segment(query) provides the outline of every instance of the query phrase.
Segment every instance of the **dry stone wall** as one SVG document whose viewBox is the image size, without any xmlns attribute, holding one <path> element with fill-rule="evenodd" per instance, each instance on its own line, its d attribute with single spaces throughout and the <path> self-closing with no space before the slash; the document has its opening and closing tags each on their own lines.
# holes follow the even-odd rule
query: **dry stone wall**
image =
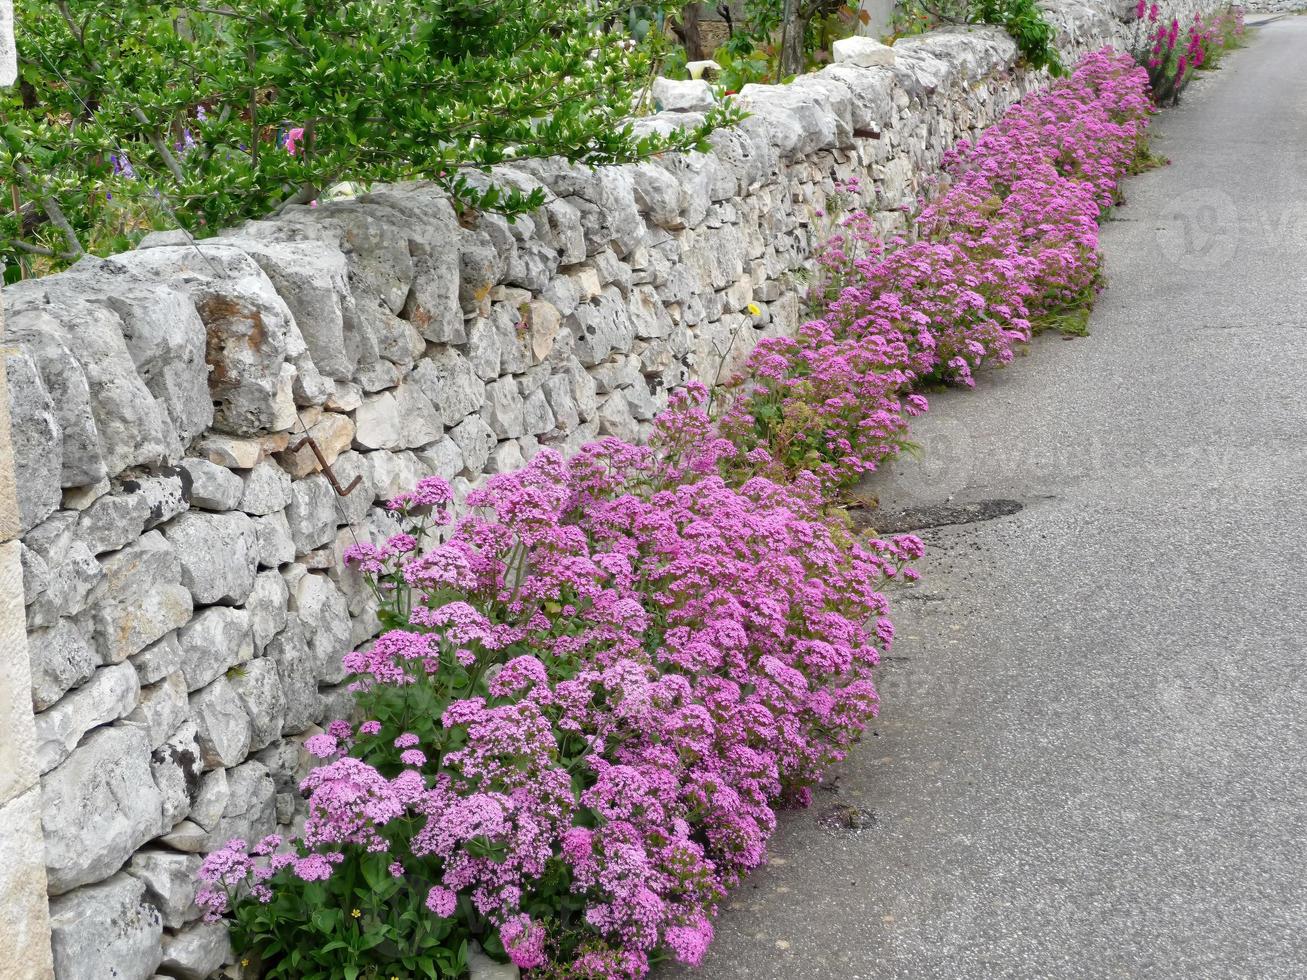
<svg viewBox="0 0 1307 980">
<path fill-rule="evenodd" d="M 544 445 L 569 451 L 602 434 L 642 440 L 675 387 L 732 373 L 761 336 L 792 331 L 800 318 L 799 282 L 837 207 L 837 182 L 860 178 L 860 200 L 887 231 L 898 228 L 947 147 L 987 126 L 1045 77 L 1016 68 L 1014 43 L 999 29 L 951 29 L 899 41 L 891 67 L 833 66 L 783 87 L 748 86 L 738 98 L 751 116 L 713 137 L 712 151 L 593 171 L 557 162 L 523 162 L 497 175 L 518 188 L 545 187 L 549 203 L 513 224 L 493 215 L 464 221 L 435 188 L 413 183 L 285 214 L 194 245 L 172 234 L 152 236 L 139 250 L 6 288 L 8 392 L 17 480 L 36 770 L 55 971 L 59 977 L 205 977 L 229 955 L 223 928 L 198 922 L 193 876 L 202 854 L 233 837 L 252 839 L 294 823 L 304 737 L 350 710 L 340 657 L 377 631 L 372 596 L 338 560 L 351 541 L 392 532 L 382 502 L 429 472 L 449 477 L 461 494 L 488 474 L 518 468 Z M 1057 0 L 1049 6 L 1068 57 L 1125 39 L 1132 10 L 1101 0 Z M 693 111 L 655 115 L 639 125 L 672 128 L 697 119 Z M 339 496 L 303 437 L 311 436 L 349 495 Z M 1180 0 L 1169 7 L 1182 17 L 1215 4 Z"/>
</svg>

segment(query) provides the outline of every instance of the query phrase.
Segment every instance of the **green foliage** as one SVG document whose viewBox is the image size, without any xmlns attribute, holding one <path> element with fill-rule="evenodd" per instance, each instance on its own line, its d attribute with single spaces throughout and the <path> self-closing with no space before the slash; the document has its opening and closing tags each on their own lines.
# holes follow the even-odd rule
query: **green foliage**
<svg viewBox="0 0 1307 980">
<path fill-rule="evenodd" d="M 685 0 L 658 0 L 634 6 L 627 0 L 249 0 L 233 6 L 201 0 L 17 0 L 20 86 L 0 94 L 0 174 L 14 194 L 0 205 L 0 258 L 39 254 L 58 262 L 83 248 L 120 249 L 145 230 L 179 221 L 196 232 L 315 199 L 343 180 L 361 185 L 421 178 L 441 184 L 462 206 L 518 214 L 541 206 L 544 194 L 490 185 L 474 172 L 515 158 L 557 155 L 595 165 L 628 161 L 669 149 L 701 147 L 709 131 L 731 116 L 721 111 L 696 129 L 666 136 L 638 137 L 630 121 L 634 105 L 668 46 L 659 23 Z"/>
<path fill-rule="evenodd" d="M 1034 69 L 1047 68 L 1052 75 L 1059 76 L 1068 74 L 1055 45 L 1056 35 L 1054 28 L 1046 19 L 1034 0 L 970 0 L 969 17 L 972 22 L 1002 26 L 1014 40 L 1022 57 Z"/>
<path fill-rule="evenodd" d="M 1032 69 L 1046 68 L 1054 77 L 1068 74 L 1055 45 L 1056 33 L 1034 0 L 944 0 L 938 3 L 931 0 L 907 0 L 895 8 L 895 28 L 898 35 L 921 34 L 943 23 L 970 23 L 1002 26 L 1015 41 L 1022 58 Z"/>
<path fill-rule="evenodd" d="M 232 918 L 233 943 L 246 960 L 256 960 L 267 980 L 388 980 L 392 978 L 454 978 L 465 974 L 468 947 L 467 932 L 460 919 L 435 917 L 422 906 L 426 888 L 410 874 L 407 879 L 393 877 L 387 869 L 391 856 L 355 848 L 341 870 L 324 882 L 305 882 L 285 872 L 279 875 L 270 903 L 251 901 L 238 903 Z"/>
</svg>

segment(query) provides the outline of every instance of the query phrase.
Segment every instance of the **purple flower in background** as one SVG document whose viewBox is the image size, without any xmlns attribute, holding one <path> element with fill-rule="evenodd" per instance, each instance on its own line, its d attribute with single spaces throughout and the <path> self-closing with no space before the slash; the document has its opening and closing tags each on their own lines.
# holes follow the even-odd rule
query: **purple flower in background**
<svg viewBox="0 0 1307 980">
<path fill-rule="evenodd" d="M 114 176 L 121 176 L 131 179 L 136 179 L 136 174 L 132 165 L 126 154 L 122 153 L 114 153 L 110 155 L 110 160 L 113 170 Z"/>
</svg>

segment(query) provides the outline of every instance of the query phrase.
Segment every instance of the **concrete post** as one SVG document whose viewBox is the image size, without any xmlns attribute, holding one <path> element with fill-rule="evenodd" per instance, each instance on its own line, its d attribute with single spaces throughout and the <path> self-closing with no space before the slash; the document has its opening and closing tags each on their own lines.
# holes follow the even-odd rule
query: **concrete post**
<svg viewBox="0 0 1307 980">
<path fill-rule="evenodd" d="M 53 978 L 38 772 L 35 761 L 35 739 L 19 538 L 20 530 L 10 433 L 9 400 L 5 375 L 3 306 L 0 301 L 0 977 Z M 12 0 L 0 0 L 0 88 L 13 84 L 16 74 Z"/>
</svg>

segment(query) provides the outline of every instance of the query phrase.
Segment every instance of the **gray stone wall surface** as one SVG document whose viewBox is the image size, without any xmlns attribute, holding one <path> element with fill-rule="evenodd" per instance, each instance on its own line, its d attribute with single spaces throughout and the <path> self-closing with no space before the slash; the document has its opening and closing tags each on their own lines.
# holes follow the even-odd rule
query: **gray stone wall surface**
<svg viewBox="0 0 1307 980">
<path fill-rule="evenodd" d="M 193 874 L 202 854 L 235 836 L 250 839 L 294 824 L 304 738 L 349 710 L 340 657 L 377 632 L 372 595 L 339 562 L 351 541 L 392 533 L 382 502 L 430 472 L 444 475 L 462 495 L 487 474 L 518 468 L 544 445 L 570 451 L 604 433 L 640 441 L 676 387 L 733 373 L 761 337 L 795 329 L 803 274 L 838 210 L 837 181 L 861 178 L 860 200 L 886 232 L 898 229 L 949 145 L 976 134 L 1047 77 L 1017 67 L 1014 43 L 999 28 L 952 29 L 898 41 L 892 67 L 831 66 L 786 86 L 746 86 L 738 100 L 751 114 L 737 127 L 714 134 L 711 151 L 592 171 L 556 161 L 525 161 L 497 173 L 502 182 L 548 190 L 548 204 L 513 224 L 490 214 L 465 223 L 432 186 L 407 184 L 257 222 L 195 245 L 168 234 L 152 236 L 140 249 L 6 288 L 8 397 L 17 477 L 22 566 L 34 728 L 22 753 L 36 776 L 15 798 L 41 830 L 55 971 L 60 978 L 205 976 L 229 954 L 223 930 L 198 923 Z M 1068 57 L 1130 38 L 1126 0 L 1054 0 L 1047 6 Z M 309 432 L 342 484 L 361 481 L 348 497 L 338 497 L 301 435 Z M 665 111 L 638 124 L 653 129 L 687 124 L 695 113 Z M 1165 6 L 1183 18 L 1218 6 L 1209 0 L 1175 0 Z"/>
</svg>

